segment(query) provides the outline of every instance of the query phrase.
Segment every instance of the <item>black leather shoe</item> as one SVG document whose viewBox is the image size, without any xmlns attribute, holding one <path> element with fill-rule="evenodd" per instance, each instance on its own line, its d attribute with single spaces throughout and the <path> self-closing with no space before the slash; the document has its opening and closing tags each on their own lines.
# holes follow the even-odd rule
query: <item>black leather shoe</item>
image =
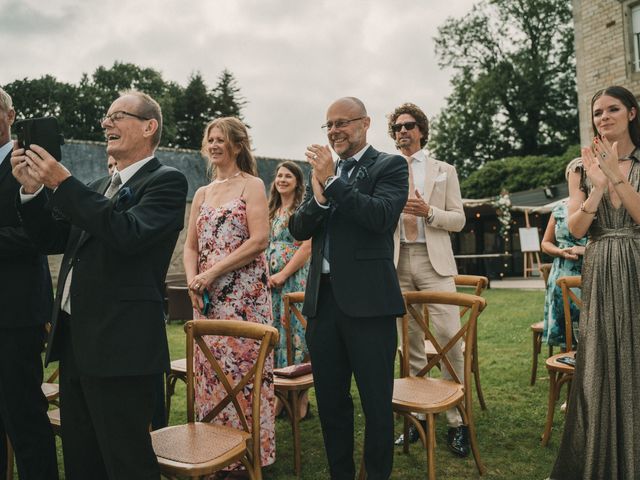
<svg viewBox="0 0 640 480">
<path fill-rule="evenodd" d="M 469 433 L 468 426 L 462 425 L 458 427 L 451 427 L 448 429 L 447 444 L 450 450 L 456 455 L 462 457 L 466 457 L 470 454 Z"/>
<path fill-rule="evenodd" d="M 409 428 L 409 443 L 412 444 L 417 442 L 420 438 L 419 433 L 417 429 L 413 423 L 410 423 Z M 404 434 L 400 434 L 400 436 L 394 442 L 396 446 L 404 446 Z M 422 420 L 419 420 L 426 433 L 427 426 L 426 425 L 426 421 Z"/>
</svg>

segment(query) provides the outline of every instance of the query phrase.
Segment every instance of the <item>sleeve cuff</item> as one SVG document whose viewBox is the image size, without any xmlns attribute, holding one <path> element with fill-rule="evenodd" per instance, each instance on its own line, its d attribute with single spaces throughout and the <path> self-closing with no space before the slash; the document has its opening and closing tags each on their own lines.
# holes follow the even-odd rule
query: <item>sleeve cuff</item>
<svg viewBox="0 0 640 480">
<path fill-rule="evenodd" d="M 21 204 L 24 204 L 32 200 L 43 191 L 44 185 L 41 185 L 40 187 L 35 193 L 31 194 L 24 193 L 24 187 L 22 186 L 19 191 Z"/>
</svg>

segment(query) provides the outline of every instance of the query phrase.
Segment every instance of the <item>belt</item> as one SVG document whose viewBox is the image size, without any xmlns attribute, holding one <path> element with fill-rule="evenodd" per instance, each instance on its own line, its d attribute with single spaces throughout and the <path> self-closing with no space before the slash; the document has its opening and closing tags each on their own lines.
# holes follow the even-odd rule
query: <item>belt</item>
<svg viewBox="0 0 640 480">
<path fill-rule="evenodd" d="M 595 227 L 589 232 L 589 239 L 594 242 L 600 240 L 607 238 L 615 239 L 626 238 L 636 238 L 640 237 L 640 226 L 627 226 L 629 227 L 612 228 L 614 229 L 609 228 Z"/>
</svg>

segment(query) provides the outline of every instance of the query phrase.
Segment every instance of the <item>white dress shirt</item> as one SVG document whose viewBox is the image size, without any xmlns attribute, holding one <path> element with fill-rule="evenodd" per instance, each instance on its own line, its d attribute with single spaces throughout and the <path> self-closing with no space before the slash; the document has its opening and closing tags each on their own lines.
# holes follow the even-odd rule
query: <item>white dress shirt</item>
<svg viewBox="0 0 640 480">
<path fill-rule="evenodd" d="M 424 188 L 426 180 L 425 174 L 426 168 L 425 168 L 427 158 L 425 152 L 421 149 L 411 155 L 413 159 L 410 165 L 413 177 L 414 188 L 419 192 L 421 196 L 424 196 Z M 404 219 L 400 223 L 400 239 L 401 243 L 419 243 L 423 244 L 426 242 L 425 231 L 425 222 L 423 217 L 417 217 L 417 236 L 415 240 L 411 242 L 407 242 L 404 231 Z M 410 196 L 415 196 L 415 192 L 410 192 Z M 428 198 L 424 201 L 428 203 Z"/>
</svg>

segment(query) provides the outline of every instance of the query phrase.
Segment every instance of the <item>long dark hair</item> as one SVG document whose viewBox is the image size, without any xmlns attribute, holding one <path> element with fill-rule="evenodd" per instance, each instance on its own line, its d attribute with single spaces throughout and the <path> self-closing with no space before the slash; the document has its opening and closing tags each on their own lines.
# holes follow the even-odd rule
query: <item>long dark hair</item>
<svg viewBox="0 0 640 480">
<path fill-rule="evenodd" d="M 280 168 L 285 168 L 293 174 L 296 180 L 296 186 L 294 192 L 294 199 L 292 209 L 294 210 L 299 206 L 302 201 L 305 189 L 303 169 L 294 162 L 290 161 L 285 161 L 278 164 L 275 170 L 275 174 L 274 179 L 270 187 L 268 208 L 269 212 L 269 221 L 271 222 L 275 216 L 277 211 L 282 205 L 282 198 L 276 187 L 277 177 L 277 173 Z"/>
<path fill-rule="evenodd" d="M 257 176 L 257 166 L 256 161 L 251 151 L 251 147 L 250 138 L 246 127 L 242 121 L 235 117 L 221 117 L 215 119 L 208 123 L 204 130 L 202 142 L 201 153 L 205 158 L 209 159 L 207 147 L 207 140 L 211 129 L 215 127 L 219 128 L 227 144 L 227 147 L 239 149 L 236 162 L 240 170 L 253 176 Z M 216 174 L 215 167 L 209 160 L 210 176 L 213 180 Z"/>
<path fill-rule="evenodd" d="M 635 115 L 633 119 L 629 121 L 628 129 L 631 140 L 636 147 L 640 147 L 640 107 L 634 95 L 628 90 L 621 86 L 610 86 L 595 93 L 591 101 L 592 128 L 595 136 L 600 136 L 593 120 L 593 108 L 596 100 L 605 95 L 615 98 L 621 102 L 630 112 L 633 108 L 635 111 Z"/>
</svg>

